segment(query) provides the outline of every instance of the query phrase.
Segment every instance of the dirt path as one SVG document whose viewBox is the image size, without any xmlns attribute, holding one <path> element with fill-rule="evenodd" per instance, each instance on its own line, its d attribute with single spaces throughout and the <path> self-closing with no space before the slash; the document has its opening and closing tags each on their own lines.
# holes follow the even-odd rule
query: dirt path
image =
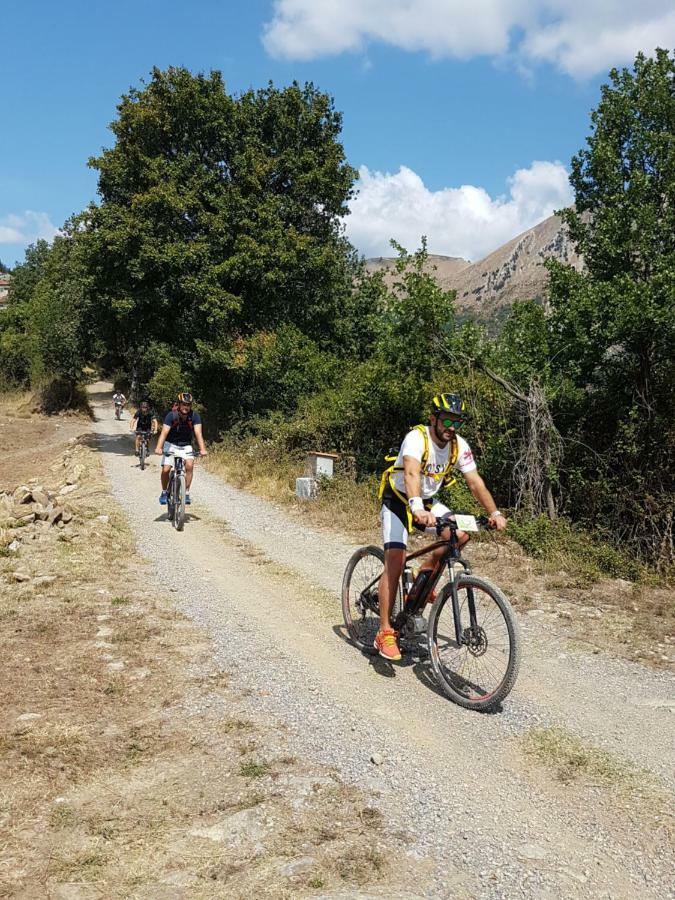
<svg viewBox="0 0 675 900">
<path fill-rule="evenodd" d="M 555 628 L 525 622 L 526 656 L 518 686 L 500 714 L 480 717 L 452 705 L 435 692 L 424 660 L 393 668 L 359 655 L 343 638 L 337 596 L 343 568 L 352 548 L 334 535 L 303 529 L 271 505 L 234 489 L 200 469 L 196 476 L 193 505 L 183 534 L 172 531 L 158 502 L 158 465 L 142 473 L 136 467 L 125 422 L 113 421 L 108 384 L 92 387 L 103 459 L 115 496 L 126 510 L 141 553 L 154 563 L 162 582 L 175 591 L 180 609 L 209 630 L 217 648 L 217 660 L 255 692 L 250 702 L 258 715 L 266 710 L 290 728 L 297 751 L 337 767 L 347 779 L 380 791 L 391 820 L 421 832 L 414 852 L 437 865 L 436 889 L 439 896 L 522 897 L 663 897 L 669 893 L 674 861 L 668 816 L 669 796 L 662 784 L 672 779 L 674 678 L 636 665 L 572 651 Z M 523 741 L 537 727 L 550 737 L 555 724 L 577 738 L 575 762 L 560 756 L 555 742 L 540 744 L 540 764 L 523 752 Z M 638 778 L 631 766 L 638 766 L 652 774 Z M 370 763 L 375 751 L 384 757 L 381 766 Z"/>
</svg>

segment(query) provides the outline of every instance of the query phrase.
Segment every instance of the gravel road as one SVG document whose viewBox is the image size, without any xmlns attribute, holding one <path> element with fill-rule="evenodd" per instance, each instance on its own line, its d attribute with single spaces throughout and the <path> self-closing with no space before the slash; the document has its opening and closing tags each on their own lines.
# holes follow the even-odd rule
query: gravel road
<svg viewBox="0 0 675 900">
<path fill-rule="evenodd" d="M 499 714 L 484 716 L 460 709 L 436 693 L 424 659 L 395 667 L 361 656 L 343 637 L 338 594 L 344 567 L 354 547 L 340 536 L 303 527 L 276 506 L 231 487 L 199 468 L 184 533 L 175 533 L 158 503 L 159 486 L 157 457 L 145 473 L 137 469 L 126 420 L 116 423 L 112 414 L 110 384 L 100 383 L 91 387 L 100 450 L 115 497 L 127 514 L 140 553 L 152 564 L 159 580 L 174 593 L 179 608 L 210 632 L 218 659 L 250 692 L 251 714 L 268 716 L 290 730 L 295 751 L 336 767 L 345 778 L 380 791 L 382 808 L 393 826 L 419 833 L 416 841 L 401 850 L 429 859 L 435 867 L 434 886 L 419 896 L 458 897 L 674 897 L 672 882 L 675 861 L 661 814 L 641 808 L 640 801 L 620 790 L 564 785 L 523 757 L 517 737 L 534 726 L 561 724 L 590 745 L 603 748 L 653 774 L 665 786 L 673 787 L 675 679 L 637 665 L 572 651 L 554 628 L 524 621 L 525 658 L 518 684 Z M 381 754 L 381 765 L 371 763 L 372 754 Z"/>
</svg>

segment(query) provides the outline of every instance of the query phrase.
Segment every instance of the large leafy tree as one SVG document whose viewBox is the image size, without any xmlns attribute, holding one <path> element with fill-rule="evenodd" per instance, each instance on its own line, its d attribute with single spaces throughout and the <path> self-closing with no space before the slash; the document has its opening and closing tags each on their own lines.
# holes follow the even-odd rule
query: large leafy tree
<svg viewBox="0 0 675 900">
<path fill-rule="evenodd" d="M 124 95 L 112 126 L 116 144 L 89 163 L 99 171 L 100 204 L 90 208 L 87 235 L 107 344 L 120 361 L 132 362 L 151 341 L 170 347 L 185 368 L 210 385 L 222 378 L 232 363 L 233 339 L 290 322 L 311 338 L 330 344 L 340 303 L 351 278 L 350 256 L 339 227 L 356 173 L 346 163 L 339 139 L 341 120 L 330 97 L 309 85 L 249 91 L 236 98 L 226 92 L 220 73 L 194 75 L 179 67 L 153 71 L 149 83 Z"/>
<path fill-rule="evenodd" d="M 613 532 L 634 540 L 645 553 L 667 559 L 673 554 L 673 491 L 672 455 L 675 444 L 674 408 L 675 278 L 675 56 L 659 49 L 651 59 L 639 54 L 632 70 L 612 71 L 597 108 L 592 114 L 592 131 L 586 147 L 573 158 L 571 180 L 575 193 L 575 208 L 564 211 L 564 218 L 584 257 L 586 269 L 582 274 L 556 263 L 551 264 L 551 358 L 568 388 L 565 393 L 569 428 L 576 438 L 575 469 L 569 487 L 575 513 L 608 523 Z M 591 456 L 585 460 L 586 447 L 592 448 Z"/>
</svg>

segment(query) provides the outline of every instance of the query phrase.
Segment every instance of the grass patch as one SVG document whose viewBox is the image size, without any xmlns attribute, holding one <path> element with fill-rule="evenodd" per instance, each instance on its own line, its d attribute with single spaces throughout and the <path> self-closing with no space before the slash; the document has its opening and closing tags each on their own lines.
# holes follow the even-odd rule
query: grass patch
<svg viewBox="0 0 675 900">
<path fill-rule="evenodd" d="M 633 555 L 598 540 L 588 533 L 574 527 L 567 521 L 560 519 L 554 522 L 544 515 L 534 518 L 519 513 L 509 520 L 509 535 L 532 557 L 543 563 L 545 570 L 554 571 L 562 569 L 573 573 L 573 580 L 582 586 L 597 581 L 603 576 L 638 581 L 648 578 L 648 571 Z"/>
<path fill-rule="evenodd" d="M 70 827 L 76 823 L 76 816 L 73 808 L 65 804 L 58 804 L 51 809 L 49 816 L 49 824 L 52 828 L 59 829 Z"/>
<path fill-rule="evenodd" d="M 644 776 L 641 772 L 618 759 L 606 751 L 585 745 L 576 737 L 560 727 L 535 728 L 522 737 L 522 746 L 526 755 L 551 772 L 558 781 L 567 784 L 581 780 L 607 786 L 636 786 Z"/>
<path fill-rule="evenodd" d="M 354 847 L 337 860 L 337 872 L 343 880 L 364 884 L 370 881 L 385 869 L 385 858 L 379 851 L 369 847 Z"/>
<path fill-rule="evenodd" d="M 308 880 L 308 887 L 312 889 L 320 889 L 324 887 L 325 883 L 324 879 L 318 876 L 314 876 Z"/>
<path fill-rule="evenodd" d="M 310 502 L 299 501 L 295 494 L 295 479 L 305 475 L 305 455 L 302 451 L 295 454 L 280 450 L 257 438 L 248 438 L 238 443 L 227 441 L 212 448 L 208 458 L 209 470 L 224 477 L 230 483 L 275 502 L 302 510 L 303 519 L 317 526 L 330 528 L 351 535 L 357 540 L 370 541 L 378 527 L 379 503 L 377 496 L 379 477 L 375 476 L 357 482 L 348 463 L 338 463 L 334 479 L 321 479 L 317 498 Z"/>
<path fill-rule="evenodd" d="M 260 762 L 248 761 L 241 764 L 239 768 L 239 774 L 247 778 L 258 778 L 267 775 L 271 770 L 271 764 L 265 761 Z"/>
<path fill-rule="evenodd" d="M 114 606 L 119 606 L 128 604 L 131 602 L 130 598 L 123 596 L 115 596 L 111 598 L 110 604 Z"/>
</svg>

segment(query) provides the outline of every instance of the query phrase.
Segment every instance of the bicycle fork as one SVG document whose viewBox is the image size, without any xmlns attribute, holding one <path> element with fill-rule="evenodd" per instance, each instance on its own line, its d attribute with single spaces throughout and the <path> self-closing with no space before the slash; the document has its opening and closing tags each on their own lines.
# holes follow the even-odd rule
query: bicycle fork
<svg viewBox="0 0 675 900">
<path fill-rule="evenodd" d="M 453 576 L 451 582 L 451 592 L 455 630 L 455 636 L 458 647 L 466 643 L 462 627 L 461 616 L 457 584 L 457 579 L 453 570 Z M 470 627 L 471 633 L 476 633 L 478 627 L 475 603 L 475 598 L 473 588 L 468 585 L 465 588 L 467 595 L 467 604 L 469 612 Z M 470 570 L 462 560 L 458 558 L 455 560 L 463 565 L 466 572 L 470 574 Z"/>
</svg>

